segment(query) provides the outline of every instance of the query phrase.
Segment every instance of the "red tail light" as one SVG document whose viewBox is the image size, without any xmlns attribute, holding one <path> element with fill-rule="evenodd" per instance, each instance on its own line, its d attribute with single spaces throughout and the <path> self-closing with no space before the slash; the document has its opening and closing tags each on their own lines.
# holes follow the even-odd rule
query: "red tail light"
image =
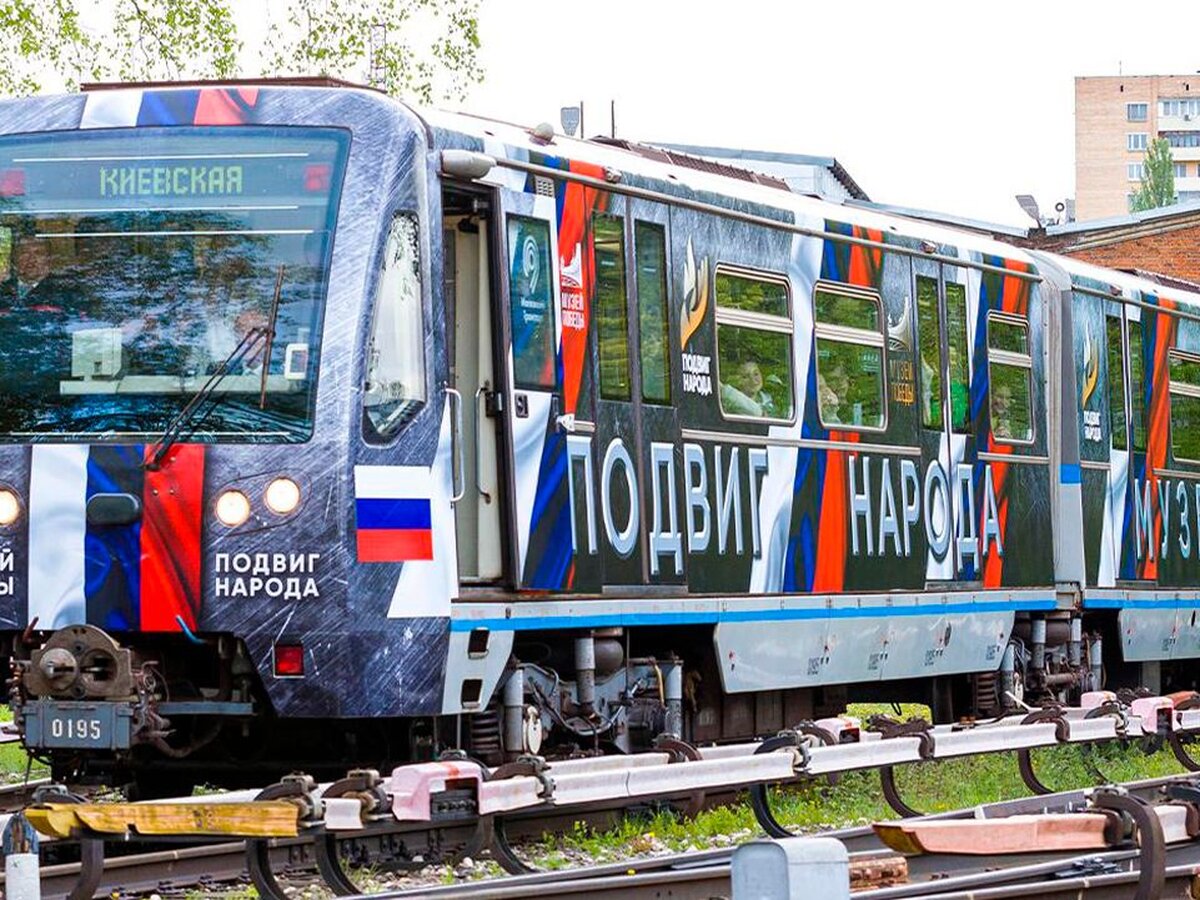
<svg viewBox="0 0 1200 900">
<path fill-rule="evenodd" d="M 308 192 L 327 192 L 330 187 L 332 168 L 330 164 L 310 164 L 304 168 L 304 190 Z"/>
<path fill-rule="evenodd" d="M 274 649 L 274 672 L 276 676 L 285 677 L 295 677 L 304 675 L 304 652 L 302 644 L 275 644 Z"/>
<path fill-rule="evenodd" d="M 16 197 L 25 195 L 25 171 L 20 169 L 0 170 L 0 197 Z"/>
</svg>

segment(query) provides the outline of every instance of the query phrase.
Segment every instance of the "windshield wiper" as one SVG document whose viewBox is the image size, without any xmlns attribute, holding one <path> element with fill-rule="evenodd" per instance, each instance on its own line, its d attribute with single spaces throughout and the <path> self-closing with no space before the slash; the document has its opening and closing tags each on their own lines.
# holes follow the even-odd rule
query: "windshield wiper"
<svg viewBox="0 0 1200 900">
<path fill-rule="evenodd" d="M 168 423 L 158 440 L 153 454 L 143 467 L 152 471 L 157 470 L 166 454 L 185 432 L 186 426 L 194 420 L 201 421 L 220 403 L 220 398 L 211 403 L 202 416 L 196 415 L 204 403 L 211 398 L 225 377 L 238 365 L 251 358 L 260 343 L 264 344 L 262 356 L 260 391 L 260 409 L 265 408 L 268 372 L 273 339 L 276 326 L 285 271 L 285 266 L 281 264 L 278 269 L 270 316 L 266 325 L 252 327 L 213 372 L 205 383 L 190 398 L 183 408 Z"/>
<path fill-rule="evenodd" d="M 197 417 L 197 413 L 205 402 L 210 399 L 227 375 L 256 349 L 257 345 L 269 339 L 270 327 L 255 327 L 250 329 L 222 362 L 216 368 L 205 383 L 192 395 L 184 406 L 169 422 L 155 444 L 155 451 L 145 463 L 144 468 L 152 471 L 157 470 L 166 454 L 183 434 L 186 426 Z M 205 417 L 216 405 L 215 401 L 205 413 Z"/>
<path fill-rule="evenodd" d="M 257 325 L 248 331 L 209 377 L 167 424 L 156 443 L 154 454 L 145 463 L 145 467 L 154 472 L 172 447 L 184 435 L 186 426 L 193 420 L 202 421 L 215 409 L 221 398 L 209 404 L 203 415 L 197 415 L 198 411 L 214 393 L 234 367 L 249 359 L 258 348 L 259 342 L 263 344 L 262 379 L 259 384 L 258 409 L 266 409 L 266 375 L 271 364 L 271 343 L 275 337 L 275 324 L 280 314 L 280 297 L 283 292 L 283 273 L 286 266 L 281 265 L 275 277 L 275 294 L 271 299 L 271 315 L 265 325 Z"/>
</svg>

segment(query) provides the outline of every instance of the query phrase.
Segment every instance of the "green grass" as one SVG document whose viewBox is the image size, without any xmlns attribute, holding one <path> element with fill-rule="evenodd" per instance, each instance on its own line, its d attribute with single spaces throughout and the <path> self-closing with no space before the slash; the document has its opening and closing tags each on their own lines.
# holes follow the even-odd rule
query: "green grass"
<svg viewBox="0 0 1200 900">
<path fill-rule="evenodd" d="M 9 742 L 0 745 L 0 783 L 12 783 L 24 780 L 30 760 L 19 742 Z M 50 773 L 45 766 L 35 760 L 29 770 L 29 779 L 44 778 Z M 12 711 L 6 704 L 0 707 L 0 723 L 7 723 L 12 721 L 13 716 Z"/>
</svg>

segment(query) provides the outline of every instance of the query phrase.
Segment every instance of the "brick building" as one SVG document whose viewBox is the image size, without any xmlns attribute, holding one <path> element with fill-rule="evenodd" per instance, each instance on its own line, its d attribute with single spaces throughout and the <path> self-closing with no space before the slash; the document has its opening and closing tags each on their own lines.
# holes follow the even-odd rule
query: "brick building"
<svg viewBox="0 0 1200 900">
<path fill-rule="evenodd" d="M 1200 200 L 1200 73 L 1190 75 L 1092 76 L 1075 78 L 1075 135 L 1076 217 L 1081 220 L 1120 215 L 1128 211 L 1129 197 L 1138 189 L 1148 142 L 1160 137 L 1168 140 L 1175 165 L 1176 190 L 1181 202 Z"/>
<path fill-rule="evenodd" d="M 1096 220 L 1028 229 L 992 223 L 931 211 L 863 201 L 852 201 L 848 204 L 985 234 L 1007 243 L 1066 255 L 1094 264 L 1187 283 L 1182 285 L 1192 290 L 1200 290 L 1200 201 L 1191 201 L 1153 210 Z"/>
<path fill-rule="evenodd" d="M 1108 219 L 1070 223 L 1030 231 L 1023 244 L 1072 257 L 1104 267 L 1153 273 L 1200 285 L 1200 200 L 1167 207 Z"/>
</svg>

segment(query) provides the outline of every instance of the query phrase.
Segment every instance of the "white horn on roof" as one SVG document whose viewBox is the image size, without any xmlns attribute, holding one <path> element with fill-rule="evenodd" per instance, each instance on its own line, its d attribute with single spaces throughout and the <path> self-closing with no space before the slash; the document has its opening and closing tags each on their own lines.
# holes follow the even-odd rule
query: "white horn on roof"
<svg viewBox="0 0 1200 900">
<path fill-rule="evenodd" d="M 442 174 L 465 179 L 479 179 L 485 177 L 496 164 L 495 159 L 488 155 L 474 151 L 455 149 L 442 150 Z"/>
</svg>

